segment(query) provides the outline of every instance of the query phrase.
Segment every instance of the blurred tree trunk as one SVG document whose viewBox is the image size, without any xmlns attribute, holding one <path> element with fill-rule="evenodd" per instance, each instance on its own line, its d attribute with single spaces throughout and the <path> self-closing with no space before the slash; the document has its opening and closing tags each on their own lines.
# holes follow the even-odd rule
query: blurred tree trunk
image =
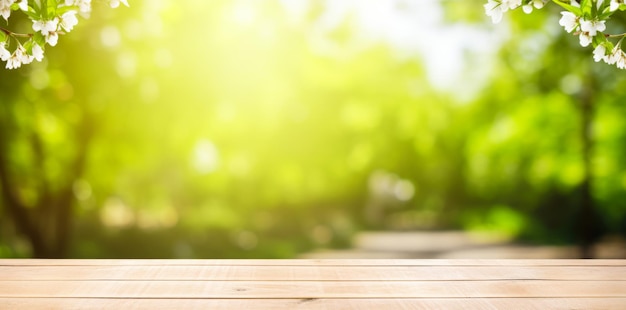
<svg viewBox="0 0 626 310">
<path fill-rule="evenodd" d="M 66 256 L 73 224 L 73 213 L 74 195 L 73 188 L 74 182 L 80 178 L 85 168 L 88 145 L 92 135 L 92 125 L 84 118 L 82 124 L 76 128 L 75 141 L 71 141 L 76 147 L 76 154 L 71 163 L 66 168 L 66 174 L 64 180 L 57 180 L 63 184 L 55 191 L 51 193 L 49 183 L 43 177 L 41 162 L 46 158 L 40 138 L 35 132 L 31 136 L 31 145 L 37 161 L 34 165 L 32 175 L 27 176 L 34 179 L 37 186 L 38 197 L 35 202 L 29 203 L 19 194 L 20 186 L 16 180 L 15 173 L 11 171 L 11 163 L 6 150 L 11 150 L 11 138 L 18 139 L 9 136 L 10 130 L 3 125 L 0 129 L 0 157 L 0 191 L 2 198 L 2 202 L 7 214 L 14 224 L 18 232 L 30 242 L 32 249 L 32 256 L 38 258 L 62 258 Z"/>
<path fill-rule="evenodd" d="M 596 79 L 592 70 L 588 70 L 587 80 L 581 91 L 580 98 L 581 120 L 581 132 L 583 164 L 584 174 L 581 186 L 581 207 L 579 217 L 579 240 L 581 248 L 581 258 L 593 258 L 593 244 L 595 237 L 596 227 L 596 218 L 594 202 L 592 193 L 593 171 L 592 162 L 594 142 L 593 137 L 593 127 Z"/>
</svg>

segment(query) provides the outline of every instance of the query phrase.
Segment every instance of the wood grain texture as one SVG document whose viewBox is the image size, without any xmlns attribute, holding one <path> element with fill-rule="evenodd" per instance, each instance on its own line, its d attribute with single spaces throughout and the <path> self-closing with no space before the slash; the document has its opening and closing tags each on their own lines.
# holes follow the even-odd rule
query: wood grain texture
<svg viewBox="0 0 626 310">
<path fill-rule="evenodd" d="M 554 298 L 573 297 L 626 297 L 626 281 L 532 281 L 389 281 L 385 282 L 377 281 L 249 281 L 77 281 L 0 281 L 0 297 L 55 297 L 59 298 L 74 297 L 125 298 L 366 298 L 370 297 L 385 298 L 393 298 L 428 297 L 432 298 L 509 297 L 550 297 Z"/>
<path fill-rule="evenodd" d="M 559 267 L 553 266 L 514 266 L 357 266 L 300 266 L 225 266 L 177 266 L 173 265 L 157 266 L 65 266 L 0 266 L 0 280 L 137 280 L 222 281 L 350 281 L 427 281 L 448 280 L 452 281 L 499 280 L 602 280 L 607 281 L 626 280 L 626 267 L 620 266 L 601 267 L 597 266 L 586 267 L 568 266 Z"/>
<path fill-rule="evenodd" d="M 112 308 L 133 309 L 313 309 L 626 309 L 626 260 L 76 260 L 0 259 L 0 309 L 108 309 Z"/>
<path fill-rule="evenodd" d="M 224 310 L 238 309 L 255 310 L 274 309 L 278 310 L 289 309 L 330 309 L 334 310 L 351 309 L 359 310 L 364 309 L 413 309 L 417 310 L 440 309 L 494 309 L 541 310 L 550 309 L 554 310 L 593 309 L 618 310 L 623 309 L 626 304 L 626 298 L 576 298 L 560 299 L 538 298 L 486 298 L 464 299 L 410 298 L 386 299 L 78 299 L 74 298 L 66 299 L 42 298 L 35 299 L 29 298 L 0 298 L 0 305 L 9 309 L 56 309 L 63 310 L 86 309 L 133 309 L 140 310 L 201 309 Z"/>
</svg>

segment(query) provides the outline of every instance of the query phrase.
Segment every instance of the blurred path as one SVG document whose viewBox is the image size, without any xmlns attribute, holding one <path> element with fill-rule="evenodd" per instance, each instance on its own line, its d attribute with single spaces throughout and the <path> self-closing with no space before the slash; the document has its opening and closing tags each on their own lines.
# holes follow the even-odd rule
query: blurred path
<svg viewBox="0 0 626 310">
<path fill-rule="evenodd" d="M 322 249 L 300 255 L 300 258 L 507 258 L 530 259 L 575 258 L 579 258 L 579 249 L 574 246 L 537 246 L 517 244 L 504 240 L 494 238 L 484 234 L 471 234 L 467 232 L 457 231 L 429 232 L 363 232 L 356 235 L 354 239 L 352 248 L 343 250 L 328 250 Z M 626 258 L 626 244 L 622 238 L 608 238 L 595 246 L 596 258 Z"/>
</svg>

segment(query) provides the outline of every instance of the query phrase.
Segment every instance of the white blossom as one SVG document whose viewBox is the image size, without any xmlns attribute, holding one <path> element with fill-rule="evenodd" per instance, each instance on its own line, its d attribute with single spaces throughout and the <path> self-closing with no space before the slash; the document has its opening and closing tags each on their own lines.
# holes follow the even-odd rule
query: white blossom
<svg viewBox="0 0 626 310">
<path fill-rule="evenodd" d="M 52 46 L 56 46 L 56 45 L 58 41 L 58 33 L 56 32 L 50 32 L 48 36 L 45 37 L 45 42 Z"/>
<path fill-rule="evenodd" d="M 609 64 L 616 64 L 622 56 L 622 51 L 619 45 L 617 46 L 615 46 L 609 55 L 605 58 L 605 62 Z"/>
<path fill-rule="evenodd" d="M 121 3 L 128 7 L 129 5 L 127 1 L 128 0 L 111 0 L 110 3 L 111 8 L 115 8 L 119 7 L 120 3 Z"/>
<path fill-rule="evenodd" d="M 7 21 L 11 14 L 11 6 L 19 0 L 0 0 L 0 16 L 2 16 Z M 28 1 L 26 0 L 21 0 L 18 4 L 19 8 L 24 11 L 28 10 Z"/>
<path fill-rule="evenodd" d="M 23 45 L 19 44 L 15 51 L 11 54 L 6 48 L 6 42 L 0 42 L 0 59 L 7 62 L 5 68 L 10 69 L 15 69 L 21 67 L 21 65 L 30 63 L 34 60 L 41 61 L 43 58 L 43 51 L 42 47 L 35 43 L 32 48 L 32 55 L 27 52 Z"/>
<path fill-rule="evenodd" d="M 600 44 L 594 49 L 593 54 L 594 60 L 595 62 L 599 62 L 601 60 L 605 60 L 606 62 L 606 48 L 604 45 Z"/>
<path fill-rule="evenodd" d="M 559 21 L 559 25 L 563 26 L 568 33 L 570 33 L 575 30 L 578 26 L 578 17 L 574 14 L 570 12 L 564 11 L 562 12 L 561 13 L 562 17 Z"/>
<path fill-rule="evenodd" d="M 592 41 L 593 37 L 597 35 L 598 32 L 603 32 L 606 28 L 604 19 L 603 21 L 594 20 L 588 21 L 590 20 L 580 19 L 580 28 L 581 32 L 579 38 L 581 46 L 585 47 L 589 45 Z"/>
<path fill-rule="evenodd" d="M 614 11 L 618 10 L 621 5 L 624 4 L 624 0 L 611 0 L 609 9 L 611 10 L 609 11 Z"/>
<path fill-rule="evenodd" d="M 58 39 L 58 34 L 57 32 L 59 23 L 59 19 L 55 17 L 54 19 L 46 21 L 33 21 L 33 30 L 38 31 L 45 37 L 45 41 L 52 46 L 56 46 Z"/>
<path fill-rule="evenodd" d="M 581 31 L 588 33 L 591 37 L 596 36 L 597 32 L 601 32 L 605 30 L 606 29 L 605 22 L 604 20 L 600 21 L 596 20 L 592 20 L 590 21 L 583 19 L 580 20 L 580 25 Z"/>
<path fill-rule="evenodd" d="M 545 4 L 544 1 L 545 0 L 531 0 L 530 2 L 522 7 L 523 11 L 527 14 L 528 14 L 532 13 L 533 9 L 533 7 L 537 9 L 539 9 L 543 8 Z"/>
<path fill-rule="evenodd" d="M 620 50 L 620 56 L 616 63 L 616 66 L 620 69 L 626 69 L 626 54 L 624 54 L 624 52 Z"/>
<path fill-rule="evenodd" d="M 14 0 L 0 0 L 0 16 L 2 16 L 7 21 L 11 14 L 11 5 L 16 1 Z"/>
<path fill-rule="evenodd" d="M 40 62 L 42 61 L 44 56 L 44 52 L 42 47 L 35 43 L 32 48 L 32 55 L 36 61 Z"/>
<path fill-rule="evenodd" d="M 23 11 L 27 11 L 28 9 L 28 2 L 27 0 L 23 0 L 18 3 L 18 7 Z"/>
<path fill-rule="evenodd" d="M 27 64 L 31 62 L 32 62 L 32 56 L 28 55 L 26 51 L 22 45 L 19 45 L 18 47 L 13 53 L 7 60 L 6 68 L 9 69 L 14 69 L 18 68 L 23 64 Z"/>
<path fill-rule="evenodd" d="M 626 34 L 606 35 L 602 34 L 607 30 L 606 22 L 610 19 L 611 13 L 617 10 L 623 10 L 626 6 L 626 0 L 610 0 L 610 2 L 602 0 L 589 1 L 586 6 L 592 6 L 591 10 L 583 9 L 585 10 L 575 9 L 581 7 L 579 0 L 570 0 L 565 2 L 570 5 L 571 11 L 562 11 L 559 23 L 567 32 L 579 36 L 579 42 L 581 46 L 586 47 L 591 45 L 595 45 L 593 52 L 593 58 L 596 63 L 602 60 L 608 64 L 615 65 L 621 69 L 626 69 L 626 52 L 621 49 L 620 44 L 626 37 Z M 486 15 L 490 16 L 494 23 L 500 22 L 504 13 L 508 11 L 522 6 L 522 10 L 527 14 L 532 13 L 534 9 L 540 9 L 544 7 L 549 0 L 488 0 L 484 7 Z M 613 46 L 610 40 L 614 38 L 621 38 L 615 47 L 609 51 L 608 49 Z M 603 36 L 600 40 L 595 36 Z M 573 12 L 577 10 L 577 14 Z"/>
<path fill-rule="evenodd" d="M 11 69 L 19 68 L 22 64 L 28 64 L 35 60 L 42 61 L 44 57 L 44 49 L 46 45 L 55 46 L 58 42 L 59 35 L 70 32 L 78 23 L 78 14 L 86 18 L 91 10 L 92 0 L 57 0 L 53 1 L 45 0 L 0 0 L 0 14 L 7 22 L 7 24 L 13 10 L 31 11 L 26 14 L 28 18 L 32 21 L 32 28 L 36 34 L 38 32 L 44 37 L 45 43 L 35 43 L 33 38 L 33 33 L 14 33 L 9 29 L 4 30 L 6 37 L 6 41 L 0 43 L 0 60 L 6 61 L 6 68 Z M 41 8 L 42 1 L 47 1 L 48 5 L 54 5 L 50 3 L 56 3 L 56 14 L 50 16 L 49 14 L 55 10 L 48 10 L 48 14 L 44 14 L 29 7 L 29 3 L 33 4 L 33 8 Z M 105 0 L 110 6 L 114 8 L 118 7 L 122 4 L 129 7 L 128 0 Z M 27 44 L 29 47 L 30 53 L 22 46 L 24 37 L 31 37 Z M 15 41 L 17 48 L 12 52 L 7 49 L 7 47 L 11 41 Z M 511 1 L 522 1 L 520 0 L 501 0 L 507 3 Z"/>
<path fill-rule="evenodd" d="M 91 10 L 91 0 L 65 0 L 65 5 L 70 6 L 76 6 L 78 7 L 80 12 L 85 13 L 89 13 Z"/>
<path fill-rule="evenodd" d="M 20 67 L 21 65 L 21 59 L 20 59 L 14 54 L 7 59 L 7 62 L 5 68 L 10 69 L 15 69 Z"/>
<path fill-rule="evenodd" d="M 11 57 L 11 53 L 6 49 L 6 42 L 0 42 L 0 58 L 2 61 L 6 61 Z"/>
<path fill-rule="evenodd" d="M 520 6 L 521 6 L 522 0 L 502 0 L 502 2 L 503 4 L 508 6 L 509 9 L 514 9 Z"/>
<path fill-rule="evenodd" d="M 74 26 L 78 24 L 78 20 L 76 16 L 77 12 L 72 10 L 63 14 L 60 19 L 60 25 L 66 32 L 70 32 L 73 28 Z"/>
<path fill-rule="evenodd" d="M 488 1 L 484 6 L 485 11 L 486 15 L 492 18 L 492 22 L 495 24 L 500 22 L 502 18 L 503 13 L 507 10 L 508 10 L 508 7 L 503 5 L 500 2 L 492 0 L 488 0 Z"/>
<path fill-rule="evenodd" d="M 41 32 L 46 37 L 51 33 L 56 31 L 58 27 L 58 18 L 53 18 L 55 19 L 44 21 L 33 21 L 33 27 L 32 25 L 33 30 Z"/>
<path fill-rule="evenodd" d="M 21 59 L 22 64 L 28 64 L 32 62 L 34 58 L 31 54 L 30 56 L 23 47 L 24 46 L 20 46 L 16 51 L 16 52 L 19 51 L 19 55 Z"/>
<path fill-rule="evenodd" d="M 590 34 L 586 32 L 581 32 L 579 36 L 579 42 L 582 47 L 586 47 L 590 45 L 592 41 L 592 36 L 588 35 Z"/>
</svg>

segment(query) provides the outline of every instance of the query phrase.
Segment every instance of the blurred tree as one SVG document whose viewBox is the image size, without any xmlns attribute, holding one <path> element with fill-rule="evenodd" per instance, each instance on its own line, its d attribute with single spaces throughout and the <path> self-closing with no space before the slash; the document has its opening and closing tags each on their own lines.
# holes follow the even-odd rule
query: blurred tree
<svg viewBox="0 0 626 310">
<path fill-rule="evenodd" d="M 319 3 L 289 15 L 281 2 L 258 4 L 253 1 L 207 1 L 172 2 L 151 0 L 114 13 L 98 12 L 47 53 L 46 61 L 15 71 L 0 71 L 0 175 L 1 196 L 0 255 L 54 257 L 291 257 L 314 246 L 345 246 L 357 229 L 404 229 L 485 228 L 540 242 L 575 242 L 580 225 L 584 187 L 591 189 L 598 223 L 593 234 L 625 232 L 625 147 L 626 126 L 621 122 L 624 81 L 612 67 L 594 65 L 588 54 L 578 55 L 576 38 L 554 33 L 544 14 L 511 16 L 511 40 L 504 45 L 484 89 L 474 99 L 462 101 L 456 96 L 463 84 L 447 92 L 432 89 L 419 59 L 399 56 L 389 45 L 363 40 L 351 14 L 334 22 Z M 583 121 L 578 103 L 586 97 L 594 99 L 594 156 L 581 138 L 592 118 Z M 479 4 L 475 10 L 457 9 L 455 14 L 483 14 Z M 33 251 L 21 248 L 19 240 L 27 240 Z M 594 182 L 584 183 L 593 167 Z M 466 79 L 478 79 L 470 71 Z"/>
<path fill-rule="evenodd" d="M 28 241 L 30 252 L 34 257 L 59 258 L 66 257 L 73 231 L 77 190 L 86 168 L 94 135 L 98 130 L 97 110 L 92 103 L 106 97 L 95 98 L 102 93 L 103 74 L 107 72 L 102 66 L 107 65 L 94 63 L 93 59 L 102 55 L 96 46 L 91 47 L 85 44 L 89 32 L 96 29 L 92 23 L 90 29 L 78 30 L 75 37 L 63 42 L 65 46 L 59 50 L 50 50 L 48 54 L 56 56 L 52 63 L 33 64 L 31 68 L 25 68 L 21 71 L 1 70 L 2 105 L 0 112 L 0 182 L 2 197 L 2 205 L 8 217 L 4 221 L 9 227 Z M 100 74 L 91 74 L 87 67 Z M 113 95 L 113 89 L 104 90 Z M 75 65 L 68 67 L 68 61 Z"/>
<path fill-rule="evenodd" d="M 615 221 L 605 218 L 607 205 L 597 204 L 596 188 L 594 184 L 598 156 L 594 151 L 598 136 L 593 128 L 604 120 L 595 117 L 595 112 L 601 104 L 609 104 L 622 95 L 619 86 L 625 82 L 618 70 L 593 63 L 589 51 L 579 46 L 577 38 L 561 30 L 557 22 L 561 8 L 550 5 L 545 11 L 529 16 L 516 11 L 506 16 L 510 23 L 511 35 L 500 54 L 502 60 L 500 68 L 495 74 L 499 77 L 493 86 L 505 90 L 499 96 L 497 92 L 488 92 L 481 100 L 501 102 L 497 111 L 504 113 L 487 125 L 490 129 L 486 134 L 501 136 L 490 144 L 486 136 L 479 134 L 475 141 L 499 152 L 513 145 L 520 146 L 531 140 L 528 150 L 516 149 L 518 167 L 504 179 L 516 183 L 517 190 L 524 190 L 528 199 L 517 202 L 508 198 L 499 198 L 515 205 L 535 206 L 531 214 L 542 227 L 539 234 L 574 236 L 581 246 L 581 257 L 593 257 L 592 245 L 602 235 L 618 227 L 606 223 Z M 527 110 L 543 113 L 533 116 L 545 120 L 538 123 L 530 119 L 516 121 L 518 113 Z M 623 13 L 612 16 L 612 30 L 619 32 L 625 28 Z M 522 173 L 523 170 L 531 173 L 521 178 L 512 177 L 512 173 Z M 553 176 L 560 179 L 554 185 L 544 182 Z M 526 125 L 538 126 L 527 130 L 519 128 Z M 510 166 L 514 161 L 505 158 L 503 162 Z M 540 146 L 547 143 L 555 143 L 545 148 Z M 503 168 L 486 168 L 495 172 Z M 485 148 L 481 146 L 477 152 L 484 152 Z M 525 186 L 524 182 L 530 182 L 531 187 Z M 522 112 L 524 116 L 529 117 L 528 112 Z M 619 217 L 624 219 L 624 211 Z M 572 115 L 573 110 L 579 115 Z M 476 168 L 482 170 L 487 167 Z"/>
<path fill-rule="evenodd" d="M 0 183 L 2 187 L 3 206 L 14 220 L 15 228 L 29 239 L 36 257 L 62 257 L 67 249 L 72 222 L 73 183 L 80 178 L 85 167 L 88 147 L 93 133 L 93 121 L 80 106 L 67 107 L 51 112 L 54 105 L 45 104 L 39 96 L 27 98 L 17 96 L 33 90 L 28 86 L 18 85 L 3 90 L 3 99 L 0 119 L 2 119 L 0 131 Z M 70 118 L 59 119 L 64 114 Z M 21 81 L 13 77 L 10 81 Z M 11 89 L 18 90 L 12 93 Z"/>
</svg>

